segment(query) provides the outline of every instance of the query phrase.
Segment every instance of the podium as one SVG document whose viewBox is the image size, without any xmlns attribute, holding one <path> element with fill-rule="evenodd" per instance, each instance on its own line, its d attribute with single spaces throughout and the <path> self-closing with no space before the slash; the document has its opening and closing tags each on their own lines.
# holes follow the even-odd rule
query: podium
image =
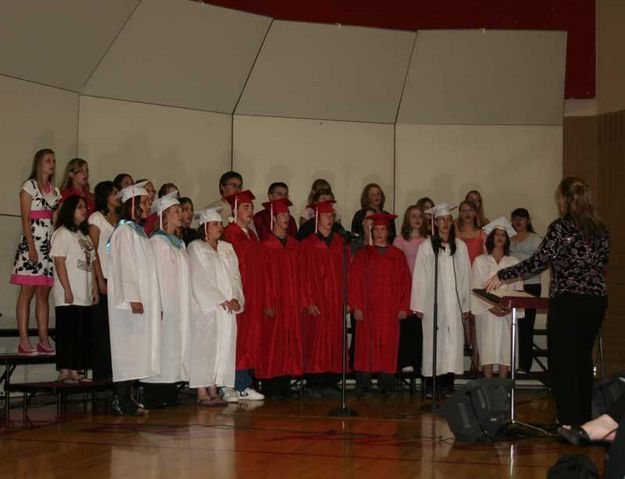
<svg viewBox="0 0 625 479">
<path fill-rule="evenodd" d="M 516 379 L 517 330 L 519 313 L 519 309 L 529 309 L 544 310 L 548 309 L 549 299 L 542 297 L 537 297 L 521 291 L 501 289 L 489 292 L 483 289 L 473 289 L 473 292 L 482 299 L 494 305 L 501 306 L 511 310 L 512 317 L 511 326 L 511 358 L 510 367 L 512 383 L 510 397 L 510 413 L 509 426 L 525 428 L 548 435 L 547 432 L 535 426 L 521 422 L 516 419 L 515 397 Z"/>
</svg>

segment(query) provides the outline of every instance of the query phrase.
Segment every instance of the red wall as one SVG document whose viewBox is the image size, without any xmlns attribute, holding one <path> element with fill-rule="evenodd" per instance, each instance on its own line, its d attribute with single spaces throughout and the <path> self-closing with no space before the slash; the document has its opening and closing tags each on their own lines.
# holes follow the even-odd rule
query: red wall
<svg viewBox="0 0 625 479">
<path fill-rule="evenodd" d="M 476 28 L 499 29 L 558 30 L 568 31 L 568 39 L 565 98 L 595 98 L 595 0 L 203 0 L 207 3 L 269 16 L 276 19 L 363 26 L 408 30 L 431 29 L 471 29 Z"/>
</svg>

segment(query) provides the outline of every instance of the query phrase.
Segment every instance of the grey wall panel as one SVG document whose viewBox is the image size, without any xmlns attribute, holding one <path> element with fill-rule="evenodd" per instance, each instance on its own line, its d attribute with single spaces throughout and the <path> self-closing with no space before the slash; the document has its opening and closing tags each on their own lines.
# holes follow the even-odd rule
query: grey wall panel
<svg viewBox="0 0 625 479">
<path fill-rule="evenodd" d="M 7 0 L 0 2 L 0 74 L 16 77 L 75 91 L 79 91 L 117 34 L 140 0 Z"/>
<path fill-rule="evenodd" d="M 411 63 L 398 121 L 402 123 L 432 124 L 562 125 L 566 44 L 566 32 L 537 31 L 427 30 L 419 31 Z"/>
<path fill-rule="evenodd" d="M 394 122 L 414 40 L 416 33 L 356 27 L 274 21 L 239 103 L 236 114 L 390 123 Z"/>
<path fill-rule="evenodd" d="M 82 92 L 88 95 L 218 112 L 232 113 L 270 23 L 269 18 L 183 0 L 143 0 L 91 78 Z"/>
</svg>

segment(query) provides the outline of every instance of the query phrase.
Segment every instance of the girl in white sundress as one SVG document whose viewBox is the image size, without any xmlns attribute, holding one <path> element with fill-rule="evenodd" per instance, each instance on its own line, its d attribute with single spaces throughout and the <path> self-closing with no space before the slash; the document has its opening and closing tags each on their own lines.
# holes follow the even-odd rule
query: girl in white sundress
<svg viewBox="0 0 625 479">
<path fill-rule="evenodd" d="M 30 177 L 23 183 L 20 193 L 21 222 L 23 231 L 17 250 L 10 282 L 21 286 L 17 302 L 16 315 L 20 339 L 17 351 L 22 354 L 54 354 L 55 350 L 51 347 L 48 337 L 48 321 L 49 317 L 48 298 L 53 282 L 53 263 L 50 253 L 50 242 L 53 230 L 53 215 L 58 206 L 61 195 L 59 189 L 54 186 L 54 176 L 56 164 L 54 152 L 50 149 L 41 149 L 34 156 Z M 30 312 L 30 304 L 33 296 L 37 297 L 35 310 L 38 329 L 39 341 L 35 349 L 31 344 L 28 335 L 28 327 Z"/>
</svg>

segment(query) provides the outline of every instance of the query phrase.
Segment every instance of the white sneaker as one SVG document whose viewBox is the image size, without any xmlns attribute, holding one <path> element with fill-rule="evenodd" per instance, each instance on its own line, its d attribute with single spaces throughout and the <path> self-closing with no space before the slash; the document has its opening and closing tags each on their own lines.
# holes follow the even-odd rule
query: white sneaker
<svg viewBox="0 0 625 479">
<path fill-rule="evenodd" d="M 405 373 L 410 373 L 414 372 L 414 368 L 411 366 L 405 366 L 407 367 L 403 367 L 401 371 Z"/>
<path fill-rule="evenodd" d="M 261 401 L 265 399 L 265 396 L 253 389 L 248 387 L 243 391 L 237 391 L 238 399 L 242 401 Z"/>
<path fill-rule="evenodd" d="M 238 403 L 239 401 L 239 397 L 237 393 L 233 388 L 228 387 L 224 387 L 220 389 L 220 395 L 224 401 L 228 402 L 229 403 Z"/>
</svg>

